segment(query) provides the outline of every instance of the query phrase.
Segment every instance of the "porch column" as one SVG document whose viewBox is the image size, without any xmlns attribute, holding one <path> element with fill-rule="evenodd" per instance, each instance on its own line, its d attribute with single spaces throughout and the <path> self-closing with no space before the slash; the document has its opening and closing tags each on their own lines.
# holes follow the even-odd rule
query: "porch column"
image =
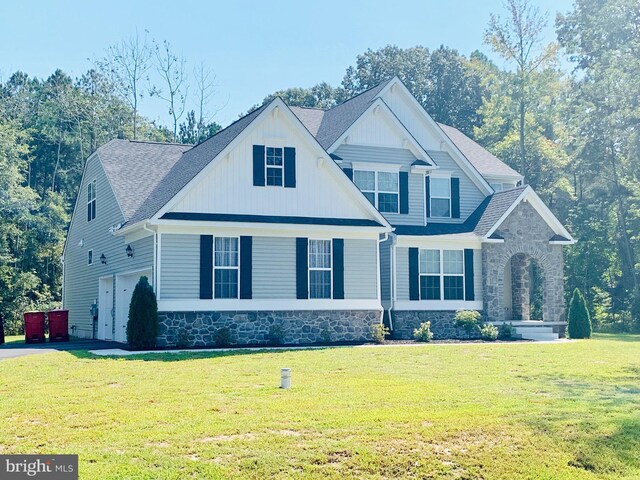
<svg viewBox="0 0 640 480">
<path fill-rule="evenodd" d="M 512 290 L 512 310 L 513 320 L 527 321 L 530 320 L 530 266 L 531 260 L 529 256 L 525 254 L 517 254 L 512 257 L 511 262 Z"/>
</svg>

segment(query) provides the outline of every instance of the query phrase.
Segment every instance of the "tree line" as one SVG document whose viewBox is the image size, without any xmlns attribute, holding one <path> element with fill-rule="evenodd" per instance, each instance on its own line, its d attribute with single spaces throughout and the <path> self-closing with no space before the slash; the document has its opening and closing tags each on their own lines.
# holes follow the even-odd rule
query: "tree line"
<svg viewBox="0 0 640 480">
<path fill-rule="evenodd" d="M 640 186 L 639 182 L 640 104 L 640 7 L 637 0 L 577 0 L 569 13 L 555 17 L 556 42 L 543 43 L 543 32 L 550 19 L 528 0 L 507 0 L 504 10 L 492 16 L 485 30 L 484 47 L 500 60 L 500 66 L 479 49 L 468 56 L 444 45 L 432 50 L 422 46 L 406 48 L 391 45 L 359 54 L 338 87 L 323 82 L 309 88 L 291 88 L 271 94 L 264 103 L 279 95 L 290 105 L 329 108 L 397 74 L 436 121 L 458 128 L 520 172 L 580 242 L 565 250 L 566 292 L 578 287 L 586 296 L 596 329 L 623 331 L 640 330 L 640 288 L 637 254 L 640 244 Z M 211 99 L 215 92 L 215 76 L 201 64 L 189 74 L 186 59 L 173 51 L 170 43 L 137 34 L 112 47 L 81 77 L 73 79 L 59 69 L 46 79 L 33 78 L 19 71 L 0 84 L 0 310 L 17 326 L 22 311 L 54 305 L 61 298 L 61 256 L 65 234 L 86 158 L 100 145 L 113 138 L 198 143 L 221 129 L 209 113 Z M 165 103 L 171 122 L 166 127 L 140 115 L 140 102 L 153 95 Z"/>
</svg>

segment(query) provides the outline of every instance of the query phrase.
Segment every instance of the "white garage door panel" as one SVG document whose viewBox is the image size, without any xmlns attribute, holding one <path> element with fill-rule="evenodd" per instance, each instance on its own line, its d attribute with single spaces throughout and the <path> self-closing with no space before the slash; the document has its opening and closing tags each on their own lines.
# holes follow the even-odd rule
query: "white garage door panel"
<svg viewBox="0 0 640 480">
<path fill-rule="evenodd" d="M 116 276 L 116 310 L 115 333 L 114 341 L 126 343 L 126 330 L 128 319 L 129 307 L 134 289 L 141 276 L 147 276 L 150 282 L 152 278 L 151 270 L 146 270 L 128 274 L 120 275 Z"/>
<path fill-rule="evenodd" d="M 97 335 L 99 339 L 108 340 L 112 340 L 113 320 L 113 278 L 111 276 L 99 279 L 98 324 Z"/>
</svg>

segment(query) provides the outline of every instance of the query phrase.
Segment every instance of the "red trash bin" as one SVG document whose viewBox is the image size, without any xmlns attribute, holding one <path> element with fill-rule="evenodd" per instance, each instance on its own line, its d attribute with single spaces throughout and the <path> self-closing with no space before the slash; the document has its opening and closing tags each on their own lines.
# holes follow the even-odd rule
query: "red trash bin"
<svg viewBox="0 0 640 480">
<path fill-rule="evenodd" d="M 25 343 L 40 343 L 45 341 L 45 312 L 24 312 L 25 332 Z"/>
<path fill-rule="evenodd" d="M 49 328 L 49 342 L 69 341 L 68 326 L 68 310 L 56 310 L 48 312 Z"/>
</svg>

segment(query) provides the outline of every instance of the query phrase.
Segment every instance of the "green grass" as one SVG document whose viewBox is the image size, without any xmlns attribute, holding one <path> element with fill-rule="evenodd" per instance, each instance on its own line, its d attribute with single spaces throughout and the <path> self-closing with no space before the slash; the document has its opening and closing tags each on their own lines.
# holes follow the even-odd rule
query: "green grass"
<svg viewBox="0 0 640 480">
<path fill-rule="evenodd" d="M 60 352 L 0 361 L 0 453 L 79 453 L 81 479 L 271 478 L 367 478 L 553 479 L 640 478 L 640 336 L 599 336 L 595 340 L 558 344 L 500 344 L 397 346 L 378 348 L 343 348 L 297 351 L 218 354 L 155 354 L 132 359 L 98 358 L 84 352 Z M 292 367 L 293 389 L 278 390 L 280 367 Z"/>
</svg>

